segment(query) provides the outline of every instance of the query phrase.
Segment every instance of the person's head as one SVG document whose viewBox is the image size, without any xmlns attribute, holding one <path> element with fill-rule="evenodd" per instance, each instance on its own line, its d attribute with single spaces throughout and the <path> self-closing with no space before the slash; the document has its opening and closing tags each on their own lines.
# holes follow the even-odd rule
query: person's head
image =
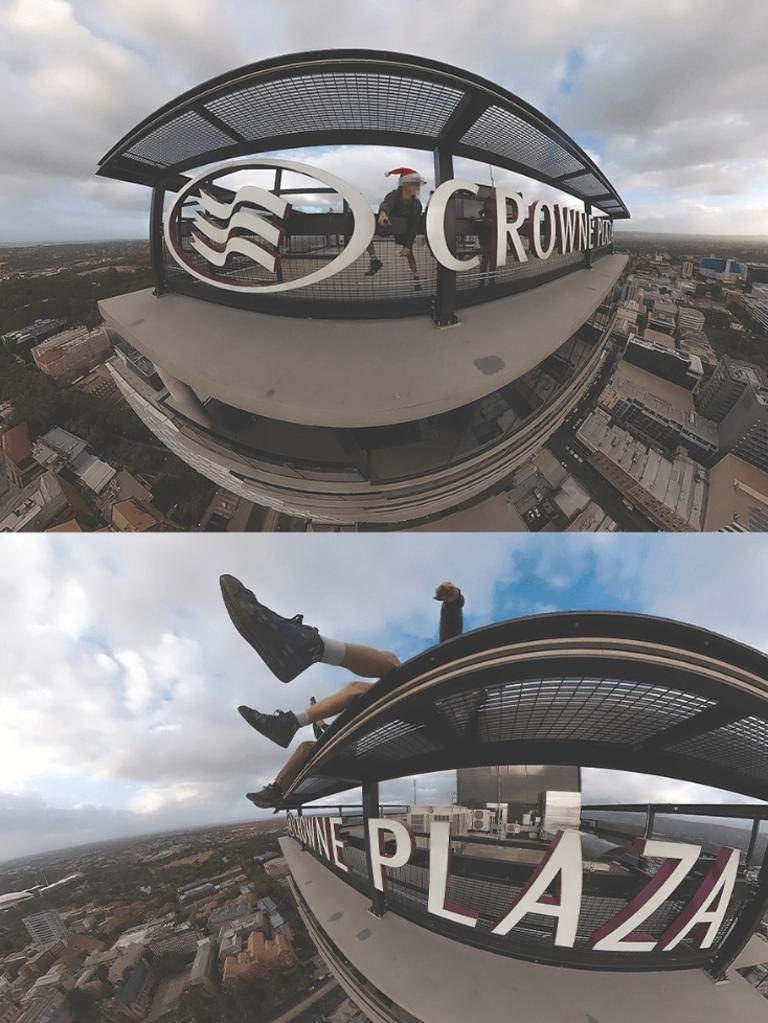
<svg viewBox="0 0 768 1023">
<path fill-rule="evenodd" d="M 412 199 L 418 197 L 422 185 L 426 183 L 424 179 L 413 168 L 401 167 L 388 171 L 386 176 L 390 176 L 396 174 L 399 176 L 399 188 L 402 198 L 407 201 Z"/>
</svg>

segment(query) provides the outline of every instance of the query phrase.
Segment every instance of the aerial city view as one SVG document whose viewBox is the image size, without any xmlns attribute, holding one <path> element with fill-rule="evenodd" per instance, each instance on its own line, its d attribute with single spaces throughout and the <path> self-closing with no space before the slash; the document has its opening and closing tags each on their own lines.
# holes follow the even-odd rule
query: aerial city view
<svg viewBox="0 0 768 1023">
<path fill-rule="evenodd" d="M 768 1023 L 768 6 L 764 0 L 467 0 L 293 0 L 0 0 L 0 1023 L 471 1023 L 483 1019 L 567 1023 Z"/>
</svg>

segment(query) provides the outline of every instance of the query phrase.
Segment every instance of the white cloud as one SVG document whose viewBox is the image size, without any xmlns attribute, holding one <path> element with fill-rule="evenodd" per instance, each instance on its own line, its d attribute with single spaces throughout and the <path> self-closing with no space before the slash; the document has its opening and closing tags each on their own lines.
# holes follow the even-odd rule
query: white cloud
<svg viewBox="0 0 768 1023">
<path fill-rule="evenodd" d="M 619 6 L 603 0 L 552 0 L 546 5 L 526 0 L 507 6 L 486 0 L 454 5 L 449 19 L 438 0 L 390 0 L 384 5 L 363 5 L 347 0 L 317 0 L 312 4 L 276 5 L 265 0 L 182 0 L 91 3 L 87 0 L 8 0 L 0 9 L 0 130 L 4 142 L 0 156 L 0 206 L 4 239 L 144 236 L 148 190 L 114 183 L 94 188 L 95 162 L 132 126 L 173 97 L 215 75 L 276 54 L 330 47 L 372 47 L 413 52 L 467 69 L 499 83 L 545 111 L 596 154 L 621 193 L 638 193 L 637 227 L 704 230 L 694 211 L 681 206 L 672 225 L 665 217 L 671 193 L 694 204 L 712 195 L 736 197 L 735 205 L 706 217 L 706 231 L 768 233 L 768 206 L 764 145 L 768 116 L 763 98 L 768 90 L 768 71 L 763 52 L 768 13 L 762 0 L 742 0 L 738 18 L 723 19 L 721 8 L 688 0 L 625 0 Z"/>
<path fill-rule="evenodd" d="M 252 811 L 243 794 L 274 778 L 286 754 L 247 728 L 234 709 L 243 701 L 264 710 L 304 708 L 312 695 L 327 695 L 350 677 L 337 669 L 319 664 L 287 687 L 278 682 L 232 628 L 219 597 L 218 575 L 228 571 L 241 577 L 278 610 L 288 615 L 301 611 L 326 634 L 394 649 L 406 658 L 436 640 L 437 606 L 431 599 L 434 585 L 446 577 L 458 580 L 468 597 L 468 625 L 480 625 L 499 616 L 499 588 L 503 588 L 508 615 L 562 607 L 584 588 L 596 607 L 610 605 L 615 597 L 633 608 L 704 625 L 768 651 L 768 540 L 759 536 L 569 538 L 484 535 L 289 536 L 192 534 L 176 536 L 59 538 L 23 535 L 4 538 L 0 585 L 5 597 L 0 664 L 0 793 L 15 806 L 49 804 L 33 829 L 4 820 L 0 857 L 58 845 L 118 834 L 248 817 Z M 419 779 L 419 799 L 443 801 L 453 794 L 452 777 Z M 656 780 L 631 798 L 685 798 L 689 786 Z M 402 779 L 382 787 L 382 797 L 396 802 L 412 797 L 412 780 Z"/>
</svg>

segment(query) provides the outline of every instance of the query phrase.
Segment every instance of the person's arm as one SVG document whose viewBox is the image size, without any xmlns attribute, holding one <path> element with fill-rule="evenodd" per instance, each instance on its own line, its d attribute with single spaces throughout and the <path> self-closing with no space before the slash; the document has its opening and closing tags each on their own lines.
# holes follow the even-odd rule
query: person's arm
<svg viewBox="0 0 768 1023">
<path fill-rule="evenodd" d="M 388 224 L 393 213 L 398 197 L 396 191 L 392 191 L 386 195 L 380 204 L 377 218 L 378 224 Z"/>
<path fill-rule="evenodd" d="M 465 599 L 459 588 L 451 582 L 447 581 L 438 585 L 434 598 L 442 602 L 441 610 L 439 638 L 441 643 L 463 633 L 463 610 Z"/>
</svg>

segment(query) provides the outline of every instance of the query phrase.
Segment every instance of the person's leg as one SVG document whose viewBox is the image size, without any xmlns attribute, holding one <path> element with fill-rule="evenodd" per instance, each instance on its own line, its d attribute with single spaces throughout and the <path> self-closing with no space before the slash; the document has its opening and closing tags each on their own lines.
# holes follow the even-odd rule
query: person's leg
<svg viewBox="0 0 768 1023">
<path fill-rule="evenodd" d="M 250 726 L 270 740 L 283 747 L 287 748 L 299 728 L 321 721 L 325 716 L 334 716 L 340 714 L 358 697 L 369 690 L 374 683 L 355 681 L 328 697 L 310 704 L 307 709 L 297 714 L 290 711 L 277 711 L 272 714 L 266 714 L 244 705 L 238 706 L 238 712 Z"/>
<path fill-rule="evenodd" d="M 352 673 L 367 678 L 380 678 L 401 664 L 400 660 L 395 653 L 357 644 L 344 643 L 340 660 L 329 660 L 324 663 L 335 663 L 347 669 Z M 328 649 L 332 641 L 326 641 Z"/>
<path fill-rule="evenodd" d="M 225 606 L 233 623 L 240 634 L 259 655 L 271 671 L 283 682 L 289 682 L 313 664 L 319 662 L 345 667 L 356 675 L 378 679 L 400 663 L 395 654 L 321 636 L 316 628 L 305 625 L 300 614 L 288 620 L 259 602 L 255 595 L 233 576 L 223 575 L 220 580 Z"/>
<path fill-rule="evenodd" d="M 368 682 L 356 681 L 349 684 L 331 695 L 312 704 L 303 713 L 296 715 L 300 726 L 320 721 L 325 717 L 332 717 L 340 714 L 357 698 L 372 688 L 373 683 Z"/>
<path fill-rule="evenodd" d="M 368 276 L 373 276 L 381 270 L 383 265 L 377 256 L 375 245 L 372 239 L 367 249 L 368 254 L 370 257 L 370 266 L 368 271 L 363 275 Z"/>
<path fill-rule="evenodd" d="M 296 748 L 276 777 L 275 781 L 265 786 L 260 791 L 247 793 L 246 797 L 255 805 L 261 808 L 279 807 L 282 803 L 286 792 L 308 760 L 316 744 L 312 742 L 303 742 Z"/>
<path fill-rule="evenodd" d="M 422 290 L 422 287 L 418 271 L 418 265 L 411 249 L 408 254 L 407 258 L 408 264 L 415 281 L 414 289 L 418 291 Z"/>
</svg>

